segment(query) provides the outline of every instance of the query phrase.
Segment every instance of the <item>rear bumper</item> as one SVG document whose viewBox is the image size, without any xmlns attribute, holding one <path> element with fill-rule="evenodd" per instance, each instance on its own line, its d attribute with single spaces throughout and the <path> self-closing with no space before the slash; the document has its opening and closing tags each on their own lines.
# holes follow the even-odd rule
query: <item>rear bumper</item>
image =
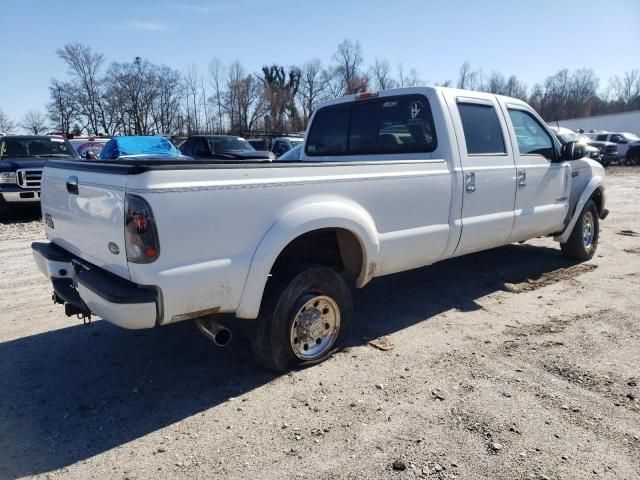
<svg viewBox="0 0 640 480">
<path fill-rule="evenodd" d="M 67 314 L 94 314 L 113 324 L 129 329 L 139 329 L 155 327 L 158 317 L 158 288 L 141 286 L 103 270 L 80 259 L 54 244 L 47 242 L 34 242 L 32 246 L 33 257 L 40 271 L 53 281 L 54 299 L 59 303 L 64 303 Z"/>
</svg>

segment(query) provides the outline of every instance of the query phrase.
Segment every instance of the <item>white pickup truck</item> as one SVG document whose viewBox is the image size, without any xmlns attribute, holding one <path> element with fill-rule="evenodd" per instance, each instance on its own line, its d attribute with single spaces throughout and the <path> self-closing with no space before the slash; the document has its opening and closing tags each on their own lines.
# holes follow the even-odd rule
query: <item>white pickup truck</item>
<svg viewBox="0 0 640 480">
<path fill-rule="evenodd" d="M 450 258 L 540 236 L 554 236 L 567 256 L 582 260 L 591 259 L 598 244 L 599 220 L 606 217 L 603 167 L 586 157 L 579 143 L 561 145 L 535 111 L 522 101 L 496 95 L 444 88 L 409 88 L 347 96 L 321 105 L 313 115 L 299 162 L 158 161 L 125 157 L 111 163 L 50 161 L 43 170 L 42 213 L 48 242 L 33 244 L 34 258 L 41 271 L 53 281 L 54 301 L 65 304 L 66 314 L 95 315 L 124 328 L 141 329 L 191 319 L 218 345 L 229 341 L 231 333 L 217 322 L 216 314 L 231 313 L 242 319 L 254 319 L 251 341 L 256 358 L 267 367 L 281 371 L 324 360 L 340 346 L 352 316 L 350 284 L 363 288 L 372 278 L 424 266 Z"/>
</svg>

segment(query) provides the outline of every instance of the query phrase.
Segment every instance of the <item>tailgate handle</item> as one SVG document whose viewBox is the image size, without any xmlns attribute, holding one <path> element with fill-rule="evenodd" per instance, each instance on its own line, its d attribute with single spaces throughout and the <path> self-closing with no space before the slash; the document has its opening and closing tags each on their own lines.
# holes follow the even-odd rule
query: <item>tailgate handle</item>
<svg viewBox="0 0 640 480">
<path fill-rule="evenodd" d="M 71 194 L 79 195 L 78 184 L 78 178 L 75 176 L 69 176 L 67 180 L 66 185 L 67 191 Z"/>
</svg>

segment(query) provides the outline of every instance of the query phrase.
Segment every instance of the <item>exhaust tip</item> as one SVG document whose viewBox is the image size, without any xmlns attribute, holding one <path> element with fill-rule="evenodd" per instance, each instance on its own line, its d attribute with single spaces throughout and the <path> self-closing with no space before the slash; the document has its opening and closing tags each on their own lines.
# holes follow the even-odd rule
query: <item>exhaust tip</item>
<svg viewBox="0 0 640 480">
<path fill-rule="evenodd" d="M 201 332 L 218 347 L 225 347 L 232 341 L 232 334 L 231 330 L 222 325 L 210 318 L 199 318 L 195 319 L 196 325 Z"/>
<path fill-rule="evenodd" d="M 231 331 L 228 329 L 223 327 L 219 330 L 215 336 L 215 340 L 214 343 L 219 346 L 226 346 L 231 342 L 232 336 Z"/>
</svg>

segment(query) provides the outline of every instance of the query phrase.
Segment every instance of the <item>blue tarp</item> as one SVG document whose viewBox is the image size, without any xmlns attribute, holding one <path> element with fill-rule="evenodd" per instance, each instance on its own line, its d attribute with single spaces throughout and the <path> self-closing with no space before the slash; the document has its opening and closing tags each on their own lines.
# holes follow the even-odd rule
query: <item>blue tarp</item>
<svg viewBox="0 0 640 480">
<path fill-rule="evenodd" d="M 123 136 L 112 138 L 104 147 L 100 154 L 100 159 L 116 159 L 120 157 L 138 155 L 159 156 L 163 157 L 170 156 L 180 156 L 181 152 L 166 138 L 158 136 Z"/>
</svg>

